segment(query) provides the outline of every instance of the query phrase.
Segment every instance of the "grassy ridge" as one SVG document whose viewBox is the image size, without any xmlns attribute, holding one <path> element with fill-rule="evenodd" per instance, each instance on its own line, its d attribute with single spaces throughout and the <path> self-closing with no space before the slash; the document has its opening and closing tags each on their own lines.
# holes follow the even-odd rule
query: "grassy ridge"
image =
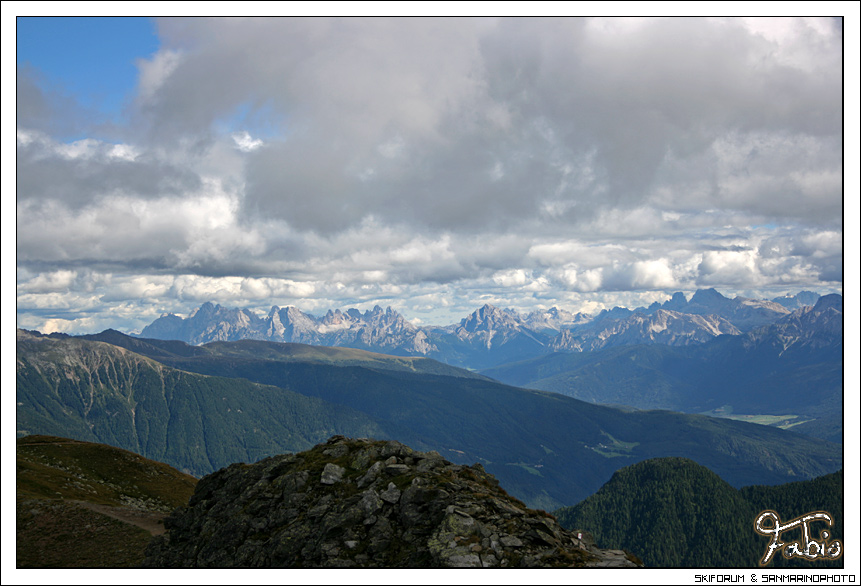
<svg viewBox="0 0 861 586">
<path fill-rule="evenodd" d="M 197 347 L 182 342 L 130 337 L 114 330 L 107 330 L 101 333 L 80 337 L 89 340 L 106 342 L 155 359 L 164 364 L 184 370 L 219 375 L 218 365 L 226 361 L 236 368 L 246 364 L 258 365 L 262 362 L 271 363 L 312 363 L 336 366 L 361 366 L 378 369 L 471 378 L 485 378 L 480 375 L 430 359 L 422 357 L 391 356 L 355 348 L 320 346 L 297 343 L 280 343 L 257 340 L 241 340 L 229 342 L 212 342 Z"/>
<path fill-rule="evenodd" d="M 150 460 L 129 451 L 109 446 L 50 436 L 27 436 L 16 440 L 17 494 L 22 497 L 49 499 L 58 498 L 84 500 L 95 503 L 117 506 L 125 505 L 130 502 L 143 503 L 147 509 L 167 512 L 185 503 L 191 494 L 197 481 L 194 477 L 177 471 L 166 464 Z"/>
<path fill-rule="evenodd" d="M 153 531 L 159 531 L 159 521 L 176 507 L 186 504 L 194 490 L 197 480 L 162 463 L 149 460 L 128 451 L 109 446 L 50 436 L 27 436 L 16 441 L 16 565 L 20 568 L 55 567 L 131 567 L 140 565 Z"/>
</svg>

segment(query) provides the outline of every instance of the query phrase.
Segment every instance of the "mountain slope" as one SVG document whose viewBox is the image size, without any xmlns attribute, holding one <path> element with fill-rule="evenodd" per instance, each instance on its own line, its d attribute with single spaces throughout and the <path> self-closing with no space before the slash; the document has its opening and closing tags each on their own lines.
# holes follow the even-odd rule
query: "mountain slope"
<svg viewBox="0 0 861 586">
<path fill-rule="evenodd" d="M 114 447 L 51 436 L 30 436 L 16 440 L 16 567 L 119 567 L 140 565 L 151 536 L 163 532 L 162 519 L 175 508 L 186 504 L 198 480 L 166 465 Z"/>
<path fill-rule="evenodd" d="M 579 501 L 598 489 L 618 467 L 644 459 L 672 455 L 689 457 L 713 469 L 733 485 L 777 483 L 817 476 L 839 468 L 843 464 L 839 446 L 752 424 L 658 411 L 630 412 L 584 403 L 561 395 L 515 388 L 481 378 L 454 377 L 362 366 L 260 359 L 189 361 L 185 368 L 218 369 L 219 378 L 177 371 L 111 345 L 80 339 L 49 339 L 19 333 L 18 431 L 44 433 L 61 428 L 67 435 L 122 445 L 188 470 L 205 473 L 234 461 L 251 461 L 272 454 L 301 449 L 332 434 L 332 429 L 358 437 L 396 438 L 422 450 L 436 450 L 457 463 L 481 462 L 517 496 L 533 507 L 553 508 Z M 93 355 L 86 367 L 77 356 Z"/>
<path fill-rule="evenodd" d="M 843 473 L 835 473 L 812 480 L 775 486 L 751 486 L 737 490 L 706 468 L 690 460 L 681 458 L 659 458 L 638 463 L 619 470 L 598 492 L 577 505 L 554 511 L 561 524 L 570 530 L 583 529 L 591 532 L 599 545 L 609 543 L 636 551 L 647 567 L 757 567 L 768 545 L 768 539 L 753 531 L 753 521 L 760 512 L 768 509 L 776 511 L 786 521 L 808 512 L 824 510 L 833 514 L 836 520 L 832 538 L 842 539 Z M 811 568 L 811 562 L 804 560 L 787 560 L 777 556 L 768 566 Z M 842 567 L 842 561 L 817 561 L 814 567 Z M 796 533 L 785 535 L 794 540 L 800 536 Z"/>
<path fill-rule="evenodd" d="M 18 330 L 16 384 L 18 434 L 50 434 L 115 445 L 167 463 L 191 474 L 201 475 L 235 461 L 252 461 L 273 453 L 307 448 L 333 432 L 364 436 L 383 433 L 369 417 L 351 409 L 273 387 L 269 387 L 244 380 L 213 377 L 180 371 L 111 344 L 72 338 L 56 339 L 35 336 Z"/>
<path fill-rule="evenodd" d="M 389 370 L 473 378 L 484 378 L 477 374 L 424 357 L 386 355 L 360 349 L 292 343 L 279 343 L 260 340 L 241 340 L 230 342 L 211 342 L 196 347 L 180 341 L 138 338 L 126 335 L 114 330 L 107 330 L 98 334 L 79 336 L 80 339 L 106 342 L 152 358 L 170 366 L 196 372 L 215 373 L 225 361 L 237 365 L 249 360 L 259 365 L 262 360 L 271 363 L 313 363 L 337 366 L 361 366 Z M 207 368 L 208 362 L 214 366 Z"/>
<path fill-rule="evenodd" d="M 698 413 L 711 411 L 732 414 L 794 415 L 798 423 L 819 420 L 839 427 L 825 429 L 808 425 L 799 429 L 822 433 L 829 438 L 840 437 L 842 428 L 843 336 L 842 298 L 836 294 L 821 297 L 815 306 L 801 308 L 769 325 L 754 329 L 742 335 L 720 336 L 706 343 L 684 347 L 660 345 L 639 346 L 631 345 L 578 354 L 557 353 L 530 360 L 517 362 L 482 371 L 486 375 L 505 383 L 556 392 L 591 402 L 628 405 L 638 408 L 659 408 Z"/>
</svg>

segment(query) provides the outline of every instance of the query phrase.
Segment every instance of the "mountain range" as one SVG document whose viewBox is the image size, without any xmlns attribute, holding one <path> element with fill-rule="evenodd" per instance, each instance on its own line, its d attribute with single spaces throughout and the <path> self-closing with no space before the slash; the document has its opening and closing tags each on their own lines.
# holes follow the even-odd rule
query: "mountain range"
<svg viewBox="0 0 861 586">
<path fill-rule="evenodd" d="M 718 336 L 699 344 L 685 345 L 639 344 L 607 346 L 603 349 L 580 353 L 554 353 L 482 370 L 483 374 L 508 384 L 555 392 L 597 403 L 626 405 L 642 409 L 662 409 L 736 417 L 775 416 L 770 420 L 831 441 L 842 441 L 843 389 L 843 308 L 841 295 L 825 295 L 813 306 L 804 306 L 770 323 L 739 334 Z M 658 317 L 667 310 L 659 309 L 651 317 Z"/>
<path fill-rule="evenodd" d="M 733 532 L 742 525 L 726 511 L 750 511 L 777 501 L 802 506 L 807 489 L 832 495 L 836 477 L 810 480 L 842 469 L 843 405 L 843 297 L 802 293 L 773 300 L 729 299 L 712 290 L 701 290 L 688 299 L 679 292 L 666 302 L 632 310 L 617 307 L 591 316 L 554 308 L 525 314 L 485 305 L 452 326 L 418 328 L 391 308 L 331 310 L 318 319 L 293 307 L 273 307 L 266 316 L 206 303 L 187 319 L 166 314 L 135 337 L 113 330 L 78 337 L 18 330 L 16 349 L 16 423 L 23 450 L 48 449 L 53 460 L 19 462 L 19 474 L 47 474 L 51 482 L 33 478 L 31 493 L 86 489 L 92 477 L 107 474 L 80 464 L 58 465 L 60 452 L 81 441 L 100 442 L 166 463 L 183 473 L 200 477 L 235 463 L 249 463 L 287 452 L 303 452 L 335 435 L 404 443 L 421 452 L 442 454 L 455 467 L 478 463 L 530 507 L 552 510 L 580 503 L 559 513 L 564 526 L 594 531 L 596 539 L 643 554 L 646 565 L 720 565 L 722 561 L 703 556 L 723 542 L 741 567 L 759 544 L 750 536 L 735 543 L 717 530 Z M 66 535 L 74 523 L 91 523 L 96 541 L 127 534 L 137 546 L 116 550 L 126 564 L 140 557 L 144 534 L 93 517 L 79 506 L 19 500 L 19 513 L 34 549 L 60 547 L 41 539 L 38 528 L 45 518 Z M 134 482 L 98 506 L 120 507 L 146 498 Z M 671 524 L 681 541 L 664 549 L 648 540 Z M 821 483 L 779 492 L 765 486 L 801 480 Z M 28 546 L 19 552 L 19 565 L 39 565 Z M 843 494 L 822 505 L 836 508 Z M 691 518 L 700 529 L 686 535 Z M 619 535 L 636 535 L 637 539 L 626 543 Z"/>
<path fill-rule="evenodd" d="M 172 314 L 163 315 L 141 331 L 140 337 L 169 340 L 179 340 L 192 344 L 249 339 L 359 348 L 388 354 L 430 357 L 446 363 L 473 369 L 487 368 L 515 360 L 539 356 L 557 351 L 576 352 L 596 350 L 612 346 L 647 343 L 681 346 L 701 343 L 721 335 L 737 335 L 774 322 L 790 313 L 789 307 L 805 307 L 819 296 L 808 291 L 773 301 L 725 297 L 713 289 L 698 290 L 689 301 L 680 291 L 666 302 L 632 310 L 618 307 L 592 315 L 553 308 L 524 314 L 486 304 L 454 325 L 416 327 L 391 307 L 384 309 L 379 306 L 364 312 L 354 309 L 329 311 L 319 318 L 292 307 L 274 307 L 262 318 L 248 309 L 226 308 L 208 301 L 186 319 Z"/>
<path fill-rule="evenodd" d="M 307 449 L 333 435 L 399 440 L 424 451 L 435 450 L 457 463 L 481 463 L 529 506 L 550 509 L 575 503 L 595 492 L 617 468 L 651 457 L 686 456 L 713 470 L 733 486 L 778 483 L 824 475 L 842 467 L 841 446 L 762 425 L 665 411 L 638 411 L 591 404 L 558 394 L 507 386 L 480 375 L 425 358 L 385 356 L 355 349 L 327 348 L 252 340 L 191 345 L 182 342 L 135 338 L 113 331 L 85 337 L 49 336 L 18 330 L 16 353 L 17 434 L 47 434 L 110 444 L 142 454 L 198 476 L 235 462 L 252 462 L 269 455 Z"/>
</svg>

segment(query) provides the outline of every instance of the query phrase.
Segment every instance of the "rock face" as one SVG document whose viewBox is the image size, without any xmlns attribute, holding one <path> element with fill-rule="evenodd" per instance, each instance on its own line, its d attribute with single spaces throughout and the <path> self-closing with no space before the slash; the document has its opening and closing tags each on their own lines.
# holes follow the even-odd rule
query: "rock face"
<svg viewBox="0 0 861 586">
<path fill-rule="evenodd" d="M 165 522 L 166 534 L 153 539 L 147 551 L 145 567 L 636 567 L 642 564 L 636 557 L 621 550 L 597 549 L 588 534 L 565 531 L 549 513 L 529 509 L 498 487 L 498 481 L 478 464 L 469 467 L 452 464 L 435 452 L 421 453 L 395 441 L 354 440 L 336 436 L 306 452 L 269 458 L 252 465 L 236 464 L 201 479 L 187 507 L 176 510 Z"/>
<path fill-rule="evenodd" d="M 187 319 L 172 314 L 164 315 L 143 329 L 139 337 L 182 341 L 195 345 L 218 341 L 233 341 L 247 339 L 348 347 L 404 356 L 426 356 L 452 365 L 478 370 L 556 352 L 585 352 L 611 346 L 648 344 L 685 345 L 701 344 L 723 334 L 738 335 L 775 322 L 789 314 L 792 309 L 810 306 L 818 299 L 817 293 L 805 292 L 773 301 L 725 297 L 713 288 L 696 291 L 689 301 L 683 293 L 677 292 L 668 301 L 632 310 L 620 307 L 602 311 L 595 316 L 552 308 L 524 314 L 486 304 L 455 325 L 420 327 L 412 324 L 391 307 L 384 309 L 379 306 L 363 313 L 357 309 L 333 310 L 318 318 L 292 307 L 280 308 L 273 306 L 265 317 L 259 317 L 249 310 L 225 308 L 210 302 L 203 305 Z"/>
<path fill-rule="evenodd" d="M 660 344 L 672 346 L 684 346 L 703 343 L 723 334 L 740 335 L 741 331 L 729 321 L 716 315 L 704 315 L 688 314 L 662 309 L 658 309 L 649 314 L 638 311 L 620 319 L 605 318 L 579 331 L 565 330 L 556 337 L 548 346 L 555 351 L 563 351 L 574 352 L 599 350 L 606 347 L 643 344 Z"/>
<path fill-rule="evenodd" d="M 179 340 L 196 345 L 217 341 L 233 341 L 247 339 L 301 343 L 317 345 L 356 347 L 406 355 L 427 355 L 437 350 L 424 330 L 415 327 L 390 307 L 384 310 L 377 305 L 373 310 L 362 313 L 353 308 L 344 313 L 339 310 L 331 311 L 318 319 L 293 307 L 280 308 L 273 306 L 266 317 L 260 318 L 248 310 L 230 309 L 207 302 L 186 319 L 170 314 L 162 316 L 143 329 L 140 337 L 170 340 Z"/>
</svg>

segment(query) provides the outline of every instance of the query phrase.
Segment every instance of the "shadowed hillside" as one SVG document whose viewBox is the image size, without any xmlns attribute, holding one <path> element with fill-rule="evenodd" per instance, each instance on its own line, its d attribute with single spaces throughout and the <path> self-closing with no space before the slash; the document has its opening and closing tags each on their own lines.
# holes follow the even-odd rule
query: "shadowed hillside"
<svg viewBox="0 0 861 586">
<path fill-rule="evenodd" d="M 164 532 L 163 520 L 174 508 L 186 504 L 198 480 L 166 465 L 114 447 L 50 436 L 30 436 L 16 440 L 16 567 L 120 567 L 137 566 L 142 563 L 144 551 L 152 536 Z"/>
</svg>

